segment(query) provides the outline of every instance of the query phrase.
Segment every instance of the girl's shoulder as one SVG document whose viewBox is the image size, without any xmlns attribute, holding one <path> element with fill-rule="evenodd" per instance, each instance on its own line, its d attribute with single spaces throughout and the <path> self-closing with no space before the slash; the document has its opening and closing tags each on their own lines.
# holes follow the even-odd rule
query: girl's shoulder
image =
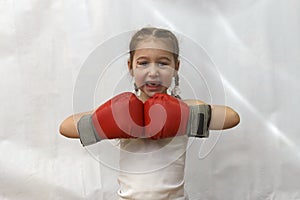
<svg viewBox="0 0 300 200">
<path fill-rule="evenodd" d="M 200 100 L 194 99 L 183 99 L 182 101 L 188 105 L 192 106 L 193 105 L 198 105 L 205 104 L 205 102 Z"/>
</svg>

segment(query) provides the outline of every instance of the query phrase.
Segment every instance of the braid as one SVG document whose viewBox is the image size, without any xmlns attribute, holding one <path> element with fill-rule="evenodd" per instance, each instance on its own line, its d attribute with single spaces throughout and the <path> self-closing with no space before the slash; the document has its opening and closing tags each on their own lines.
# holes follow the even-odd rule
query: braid
<svg viewBox="0 0 300 200">
<path fill-rule="evenodd" d="M 175 85 L 171 92 L 171 95 L 179 99 L 181 99 L 180 94 L 179 96 L 180 92 L 179 83 L 179 77 L 177 73 L 174 78 L 175 79 L 174 82 L 175 80 Z"/>
</svg>

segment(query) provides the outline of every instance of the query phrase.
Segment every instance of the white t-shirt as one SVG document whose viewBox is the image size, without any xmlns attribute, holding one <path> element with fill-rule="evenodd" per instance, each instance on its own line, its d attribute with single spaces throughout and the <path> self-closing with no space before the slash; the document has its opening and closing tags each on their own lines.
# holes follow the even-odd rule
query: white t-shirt
<svg viewBox="0 0 300 200">
<path fill-rule="evenodd" d="M 121 200 L 164 200 L 168 199 L 177 200 L 183 200 L 187 199 L 184 190 L 184 169 L 185 165 L 186 149 L 188 138 L 187 136 L 178 136 L 176 137 L 158 140 L 146 139 L 121 139 L 120 144 L 121 151 L 120 154 L 120 171 L 118 179 L 120 187 L 118 191 L 118 194 Z"/>
</svg>

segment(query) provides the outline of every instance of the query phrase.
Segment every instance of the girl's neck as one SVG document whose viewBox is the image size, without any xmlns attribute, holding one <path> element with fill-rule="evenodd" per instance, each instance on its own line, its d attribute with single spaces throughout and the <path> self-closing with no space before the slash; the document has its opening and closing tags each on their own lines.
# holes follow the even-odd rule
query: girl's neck
<svg viewBox="0 0 300 200">
<path fill-rule="evenodd" d="M 151 97 L 147 95 L 147 94 L 142 91 L 141 90 L 139 96 L 137 96 L 144 104 L 150 97 L 151 99 Z M 167 94 L 167 92 L 163 92 L 166 94 Z"/>
<path fill-rule="evenodd" d="M 148 101 L 146 100 L 150 98 L 150 97 L 142 91 L 140 91 L 140 95 L 137 97 L 144 103 L 146 102 L 144 101 Z"/>
</svg>

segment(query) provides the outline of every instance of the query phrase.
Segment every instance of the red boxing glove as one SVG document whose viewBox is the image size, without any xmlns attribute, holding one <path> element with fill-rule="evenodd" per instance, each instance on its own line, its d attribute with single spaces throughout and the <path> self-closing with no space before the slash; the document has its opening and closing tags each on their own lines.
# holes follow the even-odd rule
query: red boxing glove
<svg viewBox="0 0 300 200">
<path fill-rule="evenodd" d="M 77 127 L 81 142 L 84 146 L 96 143 L 103 139 L 126 138 L 130 138 L 143 137 L 144 129 L 143 131 L 144 119 L 143 106 L 143 102 L 138 99 L 133 93 L 127 92 L 118 95 L 109 100 L 98 108 L 93 114 L 83 116 L 78 122 Z"/>
<path fill-rule="evenodd" d="M 201 105 L 189 106 L 182 101 L 170 95 L 158 93 L 151 97 L 143 104 L 133 93 L 125 92 L 114 97 L 102 105 L 91 115 L 86 115 L 81 118 L 78 123 L 77 126 L 81 142 L 84 146 L 96 143 L 103 139 L 126 138 L 146 138 L 159 139 L 181 135 L 186 135 L 193 137 L 208 137 L 208 131 L 211 115 L 211 109 L 209 105 Z"/>
<path fill-rule="evenodd" d="M 93 113 L 92 117 L 92 121 L 95 129 L 101 139 L 127 138 L 143 137 L 143 132 L 142 127 L 144 123 L 143 102 L 138 99 L 133 93 L 127 92 L 118 95 L 108 101 L 102 105 Z"/>
<path fill-rule="evenodd" d="M 146 138 L 158 139 L 177 136 L 180 135 L 185 135 L 187 130 L 187 126 L 189 118 L 189 106 L 180 100 L 174 97 L 167 94 L 157 93 L 152 97 L 147 100 L 144 105 L 145 134 Z"/>
</svg>

